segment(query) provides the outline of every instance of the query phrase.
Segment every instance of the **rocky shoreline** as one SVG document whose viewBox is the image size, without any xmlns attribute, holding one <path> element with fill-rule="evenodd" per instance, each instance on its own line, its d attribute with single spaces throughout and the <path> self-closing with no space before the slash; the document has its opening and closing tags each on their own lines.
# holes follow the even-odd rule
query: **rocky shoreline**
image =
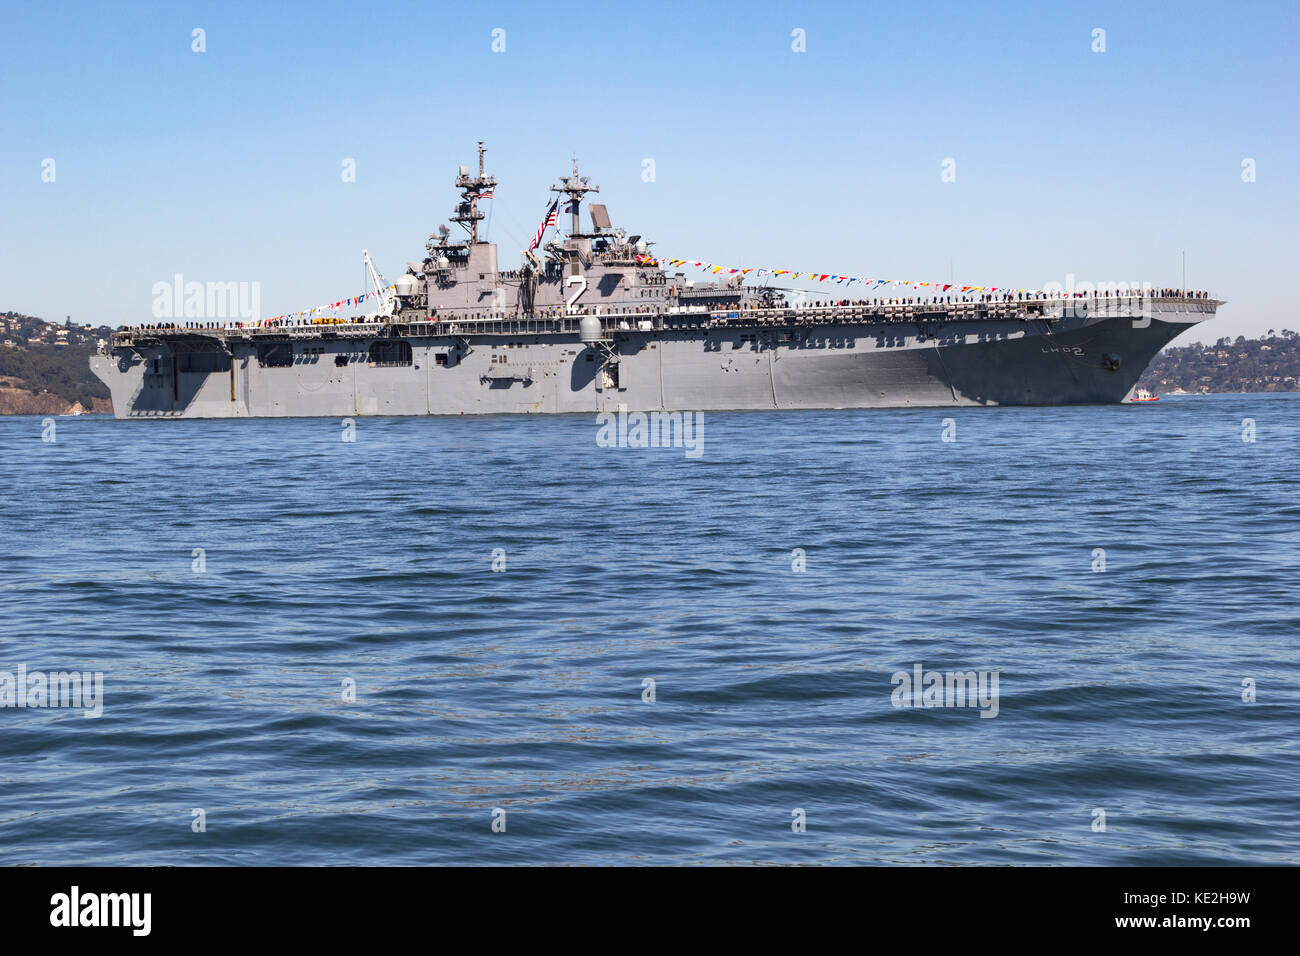
<svg viewBox="0 0 1300 956">
<path fill-rule="evenodd" d="M 93 400 L 91 407 L 85 407 L 82 402 L 70 401 L 56 394 L 46 391 L 33 394 L 28 388 L 18 387 L 6 383 L 0 385 L 0 415 L 72 415 L 88 413 L 112 413 L 111 399 L 97 398 Z"/>
</svg>

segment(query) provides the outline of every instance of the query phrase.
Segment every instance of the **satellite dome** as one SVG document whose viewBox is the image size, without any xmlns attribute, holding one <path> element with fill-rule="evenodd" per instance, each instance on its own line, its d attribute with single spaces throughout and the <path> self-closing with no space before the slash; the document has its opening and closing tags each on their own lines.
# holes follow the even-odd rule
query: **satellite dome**
<svg viewBox="0 0 1300 956">
<path fill-rule="evenodd" d="M 588 315 L 581 318 L 579 329 L 579 337 L 581 342 L 586 343 L 590 343 L 600 341 L 603 337 L 603 332 L 601 320 L 597 317 L 592 315 Z"/>
</svg>

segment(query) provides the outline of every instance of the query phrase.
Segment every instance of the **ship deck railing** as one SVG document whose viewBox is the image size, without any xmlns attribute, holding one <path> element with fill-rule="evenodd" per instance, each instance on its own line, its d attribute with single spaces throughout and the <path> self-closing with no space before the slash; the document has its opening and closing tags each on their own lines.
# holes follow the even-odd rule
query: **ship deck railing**
<svg viewBox="0 0 1300 956">
<path fill-rule="evenodd" d="M 327 324 L 232 327 L 210 326 L 168 328 L 130 327 L 111 334 L 110 347 L 150 344 L 159 340 L 198 339 L 268 343 L 279 341 L 371 339 L 381 337 L 558 334 L 577 333 L 583 316 L 601 317 L 606 335 L 622 331 L 665 331 L 737 326 L 805 327 L 826 325 L 1016 321 L 1058 321 L 1068 315 L 1100 317 L 1133 315 L 1135 310 L 1156 302 L 1191 311 L 1213 312 L 1220 302 L 1210 297 L 1115 294 L 983 301 L 894 303 L 878 300 L 840 304 L 661 308 L 646 306 L 611 308 L 589 307 L 524 316 L 505 311 L 446 313 L 423 319 L 390 319 Z"/>
</svg>

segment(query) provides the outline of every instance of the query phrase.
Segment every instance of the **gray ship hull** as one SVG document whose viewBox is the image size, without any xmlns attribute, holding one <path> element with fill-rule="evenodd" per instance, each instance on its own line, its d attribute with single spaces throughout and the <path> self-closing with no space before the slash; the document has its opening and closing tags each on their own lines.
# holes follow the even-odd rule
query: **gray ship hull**
<svg viewBox="0 0 1300 956">
<path fill-rule="evenodd" d="M 1153 356 L 1179 333 L 1214 314 L 1215 301 L 1156 300 L 1146 315 L 1119 302 L 1099 314 L 1071 316 L 1058 300 L 1042 319 L 858 322 L 848 319 L 818 324 L 815 317 L 794 323 L 728 321 L 683 328 L 647 322 L 608 320 L 602 342 L 585 341 L 575 332 L 502 331 L 448 334 L 442 326 L 406 326 L 396 341 L 390 331 L 320 332 L 259 344 L 255 336 L 199 331 L 138 339 L 91 358 L 91 369 L 108 385 L 117 418 L 222 418 L 322 416 L 329 417 L 654 411 L 1094 404 L 1123 402 Z"/>
</svg>

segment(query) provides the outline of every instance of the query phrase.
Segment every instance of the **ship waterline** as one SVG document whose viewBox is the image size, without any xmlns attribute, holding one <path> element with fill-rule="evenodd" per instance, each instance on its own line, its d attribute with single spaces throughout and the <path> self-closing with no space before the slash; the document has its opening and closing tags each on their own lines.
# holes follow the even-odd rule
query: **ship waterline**
<svg viewBox="0 0 1300 956">
<path fill-rule="evenodd" d="M 478 240 L 479 202 L 497 183 L 483 173 L 481 149 L 479 175 L 460 169 L 461 202 L 451 219 L 467 228 L 467 242 L 452 242 L 445 227 L 427 243 L 428 255 L 390 286 L 368 265 L 381 308 L 360 320 L 327 324 L 279 322 L 254 327 L 178 326 L 122 329 L 90 360 L 92 371 L 109 386 L 116 418 L 211 418 L 734 410 L 1115 403 L 1125 400 L 1152 357 L 1183 330 L 1213 316 L 1220 302 L 1201 294 L 986 295 L 790 304 L 780 288 L 746 285 L 740 277 L 699 283 L 666 273 L 640 237 L 612 227 L 605 206 L 591 205 L 591 230 L 582 232 L 577 208 L 594 187 L 575 170 L 552 189 L 567 200 L 572 230 L 543 246 L 546 261 L 528 250 L 518 271 L 498 270 L 496 245 Z"/>
</svg>

